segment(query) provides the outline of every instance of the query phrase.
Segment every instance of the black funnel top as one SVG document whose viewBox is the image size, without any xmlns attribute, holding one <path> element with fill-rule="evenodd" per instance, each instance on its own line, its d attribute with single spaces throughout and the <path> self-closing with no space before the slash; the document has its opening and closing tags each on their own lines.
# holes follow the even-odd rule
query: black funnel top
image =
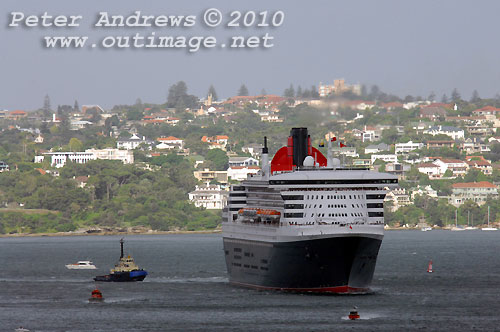
<svg viewBox="0 0 500 332">
<path fill-rule="evenodd" d="M 308 153 L 308 132 L 307 128 L 292 128 L 290 134 L 293 140 L 293 164 L 299 167 L 303 166 L 303 160 L 307 157 Z"/>
</svg>

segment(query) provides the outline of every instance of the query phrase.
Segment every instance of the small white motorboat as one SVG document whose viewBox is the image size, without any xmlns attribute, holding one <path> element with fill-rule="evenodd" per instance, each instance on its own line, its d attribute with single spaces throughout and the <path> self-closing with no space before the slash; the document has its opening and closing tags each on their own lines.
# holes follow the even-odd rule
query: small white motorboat
<svg viewBox="0 0 500 332">
<path fill-rule="evenodd" d="M 29 332 L 31 331 L 27 329 L 22 327 L 22 326 L 20 327 L 15 329 L 14 332 Z"/>
<path fill-rule="evenodd" d="M 96 269 L 96 266 L 90 261 L 77 261 L 79 262 L 72 264 L 68 264 L 64 266 L 69 269 Z"/>
</svg>

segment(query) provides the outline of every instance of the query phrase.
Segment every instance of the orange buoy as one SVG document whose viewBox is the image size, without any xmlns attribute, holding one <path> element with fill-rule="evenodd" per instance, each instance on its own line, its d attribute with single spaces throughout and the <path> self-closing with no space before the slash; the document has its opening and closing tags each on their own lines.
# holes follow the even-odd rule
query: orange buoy
<svg viewBox="0 0 500 332">
<path fill-rule="evenodd" d="M 433 271 L 433 265 L 432 260 L 430 260 L 428 266 L 427 272 L 430 273 L 434 272 Z"/>
</svg>

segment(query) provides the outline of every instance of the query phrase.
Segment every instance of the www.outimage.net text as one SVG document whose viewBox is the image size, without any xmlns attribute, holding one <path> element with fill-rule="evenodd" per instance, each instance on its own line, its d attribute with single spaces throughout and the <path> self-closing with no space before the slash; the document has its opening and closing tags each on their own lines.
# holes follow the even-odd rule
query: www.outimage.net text
<svg viewBox="0 0 500 332">
<path fill-rule="evenodd" d="M 268 49 L 275 46 L 275 39 L 272 30 L 282 26 L 285 19 L 284 11 L 232 11 L 226 14 L 215 8 L 211 8 L 198 15 L 149 15 L 136 11 L 127 15 L 118 15 L 100 11 L 96 16 L 92 26 L 95 29 L 109 30 L 122 28 L 147 29 L 156 31 L 137 31 L 121 35 L 107 35 L 91 41 L 89 36 L 84 35 L 68 34 L 68 31 L 77 31 L 84 20 L 83 15 L 53 15 L 47 12 L 40 15 L 32 15 L 21 12 L 9 12 L 8 28 L 38 29 L 47 28 L 58 31 L 65 31 L 65 35 L 47 35 L 42 37 L 42 45 L 49 49 L 62 49 L 67 48 L 82 49 L 86 48 L 151 49 L 183 49 L 192 53 L 204 49 L 222 48 L 233 49 Z M 216 27 L 223 27 L 225 32 L 240 32 L 221 38 L 215 32 L 222 34 L 220 30 L 216 31 Z M 197 26 L 201 26 L 204 30 L 213 33 L 201 35 L 198 28 L 196 35 L 189 31 Z M 241 34 L 242 31 L 248 31 L 253 30 L 253 35 Z M 168 29 L 169 35 L 163 32 L 156 29 Z M 182 33 L 174 34 L 169 33 L 174 29 Z"/>
</svg>

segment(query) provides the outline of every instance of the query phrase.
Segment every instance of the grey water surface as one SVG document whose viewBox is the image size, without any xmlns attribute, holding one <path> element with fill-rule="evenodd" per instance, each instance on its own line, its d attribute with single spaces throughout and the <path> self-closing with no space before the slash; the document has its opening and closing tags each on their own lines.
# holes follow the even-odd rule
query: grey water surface
<svg viewBox="0 0 500 332">
<path fill-rule="evenodd" d="M 20 326 L 36 331 L 389 331 L 500 331 L 500 232 L 469 231 L 457 232 L 434 230 L 430 232 L 410 231 L 390 231 L 386 233 L 380 252 L 372 286 L 373 293 L 366 295 L 337 295 L 331 296 L 259 291 L 235 287 L 228 284 L 220 234 L 166 235 L 145 235 L 125 236 L 125 252 L 132 255 L 138 265 L 150 272 L 144 282 L 130 283 L 98 283 L 105 299 L 103 303 L 89 303 L 88 299 L 96 284 L 91 279 L 98 274 L 107 274 L 119 257 L 119 236 L 46 237 L 0 238 L 0 331 L 11 331 Z M 69 270 L 63 265 L 89 259 L 95 263 L 97 270 Z M 353 322 L 346 318 L 352 306 L 357 306 L 362 319 Z M 433 260 L 434 273 L 427 273 L 428 261 Z"/>
</svg>

